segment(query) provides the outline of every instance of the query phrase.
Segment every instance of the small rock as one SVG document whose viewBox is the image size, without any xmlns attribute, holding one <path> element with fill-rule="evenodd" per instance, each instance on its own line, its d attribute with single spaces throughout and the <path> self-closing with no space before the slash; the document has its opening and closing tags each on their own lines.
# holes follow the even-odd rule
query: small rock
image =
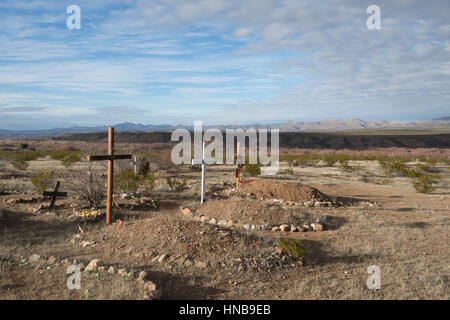
<svg viewBox="0 0 450 320">
<path fill-rule="evenodd" d="M 166 254 L 162 254 L 164 255 L 159 256 L 158 261 L 160 263 L 164 262 L 167 258 L 169 256 Z"/>
<path fill-rule="evenodd" d="M 227 220 L 221 220 L 216 223 L 220 226 L 226 226 L 227 224 Z"/>
<path fill-rule="evenodd" d="M 202 261 L 196 261 L 195 263 L 195 267 L 204 269 L 205 268 L 207 267 L 207 263 L 206 263 Z"/>
<path fill-rule="evenodd" d="M 38 263 L 41 258 L 41 256 L 36 254 L 34 254 L 30 256 L 28 260 L 31 263 Z"/>
<path fill-rule="evenodd" d="M 218 221 L 214 218 L 213 218 L 208 222 L 211 224 L 215 225 L 217 222 Z"/>
<path fill-rule="evenodd" d="M 234 225 L 234 221 L 232 220 L 228 220 L 226 226 L 228 227 L 232 227 Z"/>
<path fill-rule="evenodd" d="M 189 267 L 193 266 L 194 263 L 192 259 L 191 258 L 187 258 L 184 262 L 184 263 L 183 265 L 187 267 Z"/>
<path fill-rule="evenodd" d="M 126 270 L 127 269 L 119 269 L 118 272 L 118 274 L 123 276 L 124 275 L 127 273 Z"/>
<path fill-rule="evenodd" d="M 81 271 L 85 270 L 85 265 L 83 263 L 79 263 L 78 266 L 78 267 L 80 270 Z"/>
<path fill-rule="evenodd" d="M 141 271 L 139 274 L 138 279 L 142 281 L 145 281 L 146 277 L 147 279 L 148 274 L 149 273 L 145 271 Z"/>
<path fill-rule="evenodd" d="M 179 207 L 181 208 L 180 209 L 183 215 L 187 216 L 192 215 L 192 211 L 188 208 Z"/>
<path fill-rule="evenodd" d="M 286 224 L 284 224 L 280 226 L 280 230 L 283 232 L 287 232 L 290 231 L 290 226 Z"/>
<path fill-rule="evenodd" d="M 105 272 L 105 267 L 104 266 L 98 267 L 97 271 L 98 270 L 100 272 Z"/>
<path fill-rule="evenodd" d="M 248 224 L 244 224 L 243 227 L 245 230 L 248 230 L 252 227 Z"/>
<path fill-rule="evenodd" d="M 290 227 L 290 231 L 293 232 L 297 232 L 298 230 L 296 226 L 292 225 Z"/>
<path fill-rule="evenodd" d="M 155 283 L 151 281 L 148 281 L 144 283 L 144 290 L 147 291 L 155 291 L 157 288 Z"/>
<path fill-rule="evenodd" d="M 207 221 L 208 219 L 208 217 L 203 215 L 201 216 L 200 217 L 200 221 L 203 222 Z"/>
<path fill-rule="evenodd" d="M 274 226 L 274 228 L 273 226 L 271 230 L 275 232 L 280 231 L 280 230 L 279 226 Z"/>
<path fill-rule="evenodd" d="M 108 270 L 107 272 L 111 274 L 114 274 L 115 273 L 115 269 L 112 265 Z"/>
<path fill-rule="evenodd" d="M 51 256 L 47 261 L 47 263 L 51 265 L 55 263 L 56 262 L 56 258 L 53 256 Z"/>
<path fill-rule="evenodd" d="M 304 232 L 309 231 L 310 227 L 309 225 L 304 224 L 302 227 Z"/>
<path fill-rule="evenodd" d="M 323 225 L 318 223 L 311 223 L 311 227 L 312 227 L 314 231 L 322 231 L 323 229 Z"/>
<path fill-rule="evenodd" d="M 102 261 L 99 259 L 95 259 L 91 261 L 85 269 L 85 272 L 91 271 L 95 271 L 102 265 Z"/>
</svg>

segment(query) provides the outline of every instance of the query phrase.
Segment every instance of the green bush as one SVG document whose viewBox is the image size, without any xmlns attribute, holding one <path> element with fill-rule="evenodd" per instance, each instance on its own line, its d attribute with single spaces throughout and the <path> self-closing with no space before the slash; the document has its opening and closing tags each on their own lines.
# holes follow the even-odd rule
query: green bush
<svg viewBox="0 0 450 320">
<path fill-rule="evenodd" d="M 428 193 L 434 191 L 435 189 L 432 185 L 433 181 L 433 177 L 429 175 L 422 175 L 417 178 L 417 181 L 415 181 L 414 180 L 413 185 L 416 190 L 417 191 L 421 193 Z"/>
<path fill-rule="evenodd" d="M 30 177 L 30 180 L 36 190 L 38 194 L 42 194 L 44 190 L 52 185 L 53 181 L 53 173 L 49 171 L 38 171 Z"/>
<path fill-rule="evenodd" d="M 172 190 L 177 192 L 181 191 L 185 188 L 187 184 L 187 180 L 185 179 L 184 179 L 181 181 L 175 178 L 166 177 L 166 181 L 169 186 Z"/>
<path fill-rule="evenodd" d="M 61 159 L 60 160 L 64 167 L 69 168 L 75 163 L 81 160 L 78 154 L 79 153 L 68 153 Z"/>
<path fill-rule="evenodd" d="M 115 175 L 114 180 L 114 188 L 117 192 L 124 191 L 122 192 L 132 193 L 136 192 L 139 186 L 140 178 L 140 177 L 134 174 L 133 170 L 129 168 L 126 168 L 119 173 Z"/>
<path fill-rule="evenodd" d="M 9 156 L 9 161 L 13 167 L 19 170 L 23 170 L 27 169 L 31 162 L 33 160 L 37 159 L 41 154 L 37 152 L 17 152 L 10 155 Z"/>
<path fill-rule="evenodd" d="M 278 245 L 286 252 L 293 257 L 297 259 L 302 259 L 306 258 L 308 250 L 300 240 L 294 239 L 289 239 L 286 236 L 283 240 L 281 238 L 277 240 Z"/>
<path fill-rule="evenodd" d="M 261 174 L 260 164 L 254 164 L 246 163 L 244 166 L 243 171 L 246 175 L 253 176 L 257 176 Z"/>
</svg>

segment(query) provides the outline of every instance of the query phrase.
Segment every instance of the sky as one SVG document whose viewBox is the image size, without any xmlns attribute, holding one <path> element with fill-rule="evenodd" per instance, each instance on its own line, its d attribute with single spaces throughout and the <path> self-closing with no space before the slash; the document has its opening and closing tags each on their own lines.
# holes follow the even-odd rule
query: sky
<svg viewBox="0 0 450 320">
<path fill-rule="evenodd" d="M 339 0 L 274 1 L 270 0 L 196 0 L 192 1 L 158 0 L 35 1 L 23 0 L 10 1 L 0 0 L 0 129 L 18 130 L 78 126 L 109 125 L 124 122 L 148 124 L 179 124 L 192 125 L 194 120 L 202 120 L 206 125 L 224 124 L 274 123 L 288 121 L 311 121 L 332 118 L 357 118 L 365 120 L 404 120 L 430 119 L 450 115 L 450 0 L 347 1 Z M 81 12 L 80 29 L 69 29 L 65 23 L 71 15 L 66 9 L 71 5 L 78 5 Z M 379 5 L 381 28 L 370 30 L 367 26 L 369 5 Z"/>
</svg>

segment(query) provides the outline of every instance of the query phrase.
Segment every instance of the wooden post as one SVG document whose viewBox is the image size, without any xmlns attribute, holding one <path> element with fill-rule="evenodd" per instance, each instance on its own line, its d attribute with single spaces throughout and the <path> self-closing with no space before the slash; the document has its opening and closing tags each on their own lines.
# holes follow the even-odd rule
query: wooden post
<svg viewBox="0 0 450 320">
<path fill-rule="evenodd" d="M 114 128 L 109 126 L 108 133 L 108 155 L 87 155 L 87 161 L 97 161 L 108 160 L 107 183 L 107 191 L 106 214 L 106 223 L 110 224 L 111 219 L 112 215 L 113 197 L 113 190 L 114 160 L 117 159 L 131 159 L 131 154 L 123 155 L 114 155 Z"/>
<path fill-rule="evenodd" d="M 106 218 L 106 224 L 109 225 L 111 216 L 113 201 L 113 185 L 114 163 L 114 128 L 109 126 L 108 133 L 108 155 L 112 157 L 108 161 L 107 185 L 107 204 L 106 209 L 107 213 Z"/>
<path fill-rule="evenodd" d="M 51 196 L 51 201 L 49 207 L 49 209 L 53 209 L 56 199 L 57 196 L 62 197 L 67 197 L 67 192 L 59 192 L 60 181 L 57 181 L 56 183 L 53 191 L 45 191 L 43 192 L 43 196 Z"/>
</svg>

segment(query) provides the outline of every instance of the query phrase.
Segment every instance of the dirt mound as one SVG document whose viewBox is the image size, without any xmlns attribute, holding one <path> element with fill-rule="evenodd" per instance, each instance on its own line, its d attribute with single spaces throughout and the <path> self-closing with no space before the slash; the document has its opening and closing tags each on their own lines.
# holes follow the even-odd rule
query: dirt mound
<svg viewBox="0 0 450 320">
<path fill-rule="evenodd" d="M 283 217 L 285 212 L 281 206 L 275 204 L 271 204 L 254 201 L 250 201 L 246 199 L 229 199 L 223 200 L 205 202 L 196 209 L 196 214 L 205 215 L 209 217 L 213 217 L 219 220 L 232 220 L 236 222 L 244 224 L 249 223 L 261 225 L 270 225 L 283 223 Z"/>
<path fill-rule="evenodd" d="M 314 201 L 327 202 L 332 201 L 330 198 L 318 190 L 309 186 L 298 183 L 286 182 L 277 182 L 271 181 L 257 180 L 249 183 L 243 186 L 236 191 L 240 193 L 254 194 L 257 198 L 270 199 L 282 199 L 288 201 L 302 202 L 307 201 Z"/>
<path fill-rule="evenodd" d="M 84 233 L 83 240 L 93 241 L 97 242 L 96 250 L 102 250 L 106 262 L 135 267 L 146 265 L 159 266 L 181 271 L 200 271 L 207 268 L 220 269 L 226 268 L 238 271 L 253 270 L 273 270 L 292 263 L 292 259 L 285 254 L 281 256 L 273 255 L 277 244 L 271 239 L 267 239 L 239 232 L 218 226 L 193 221 L 177 220 L 165 217 L 157 217 L 139 221 L 127 222 L 120 226 L 115 224 L 108 228 L 103 237 L 94 232 Z"/>
</svg>

